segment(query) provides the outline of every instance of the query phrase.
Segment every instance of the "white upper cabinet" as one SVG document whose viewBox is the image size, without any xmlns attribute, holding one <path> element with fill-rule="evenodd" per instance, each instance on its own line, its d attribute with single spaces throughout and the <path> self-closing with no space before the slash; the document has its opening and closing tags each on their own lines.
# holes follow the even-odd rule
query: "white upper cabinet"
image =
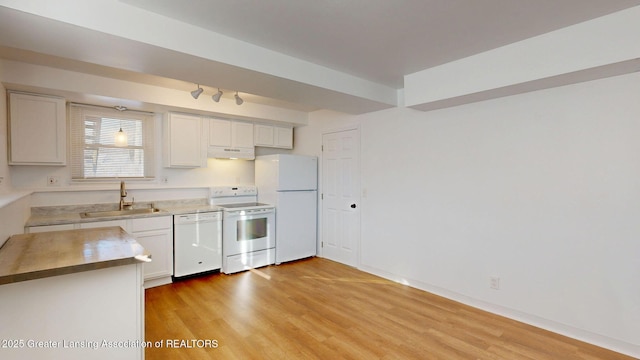
<svg viewBox="0 0 640 360">
<path fill-rule="evenodd" d="M 163 129 L 164 133 L 164 143 L 163 154 L 165 167 L 184 168 L 189 168 L 206 167 L 206 133 L 204 129 L 202 117 L 190 115 L 173 113 L 169 113 L 165 118 Z"/>
<path fill-rule="evenodd" d="M 65 99 L 41 95 L 9 92 L 9 165 L 50 165 L 59 166 L 66 165 L 66 116 Z"/>
<path fill-rule="evenodd" d="M 256 124 L 254 128 L 255 130 L 255 146 L 272 147 L 276 148 L 291 149 L 293 148 L 293 128 L 284 126 L 276 126 L 260 124 Z"/>
<path fill-rule="evenodd" d="M 231 121 L 227 120 L 213 119 L 209 119 L 209 139 L 208 146 L 215 146 L 230 147 L 232 146 L 231 129 Z"/>
<path fill-rule="evenodd" d="M 208 157 L 219 158 L 238 158 L 251 159 L 255 158 L 254 145 L 254 125 L 251 123 L 220 119 L 209 119 L 209 128 Z"/>
<path fill-rule="evenodd" d="M 251 123 L 232 121 L 231 130 L 232 146 L 236 147 L 245 148 L 254 148 L 254 125 Z"/>
</svg>

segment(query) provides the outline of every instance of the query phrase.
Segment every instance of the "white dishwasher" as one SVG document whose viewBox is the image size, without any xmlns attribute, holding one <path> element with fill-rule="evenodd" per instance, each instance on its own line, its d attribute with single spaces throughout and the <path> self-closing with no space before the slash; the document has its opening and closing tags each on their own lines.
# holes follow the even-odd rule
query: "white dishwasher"
<svg viewBox="0 0 640 360">
<path fill-rule="evenodd" d="M 203 212 L 186 214 L 174 215 L 174 277 L 181 277 L 210 271 L 220 269 L 222 264 L 222 213 L 218 211 L 213 212 Z"/>
</svg>

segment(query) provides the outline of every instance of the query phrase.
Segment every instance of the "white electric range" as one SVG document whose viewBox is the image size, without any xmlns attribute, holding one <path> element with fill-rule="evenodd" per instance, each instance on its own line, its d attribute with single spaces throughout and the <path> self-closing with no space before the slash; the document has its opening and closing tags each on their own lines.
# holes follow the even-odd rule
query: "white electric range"
<svg viewBox="0 0 640 360">
<path fill-rule="evenodd" d="M 222 243 L 222 272 L 226 274 L 234 273 L 275 263 L 275 206 L 257 202 L 257 190 L 255 186 L 225 186 L 210 188 L 210 204 L 223 208 Z"/>
</svg>

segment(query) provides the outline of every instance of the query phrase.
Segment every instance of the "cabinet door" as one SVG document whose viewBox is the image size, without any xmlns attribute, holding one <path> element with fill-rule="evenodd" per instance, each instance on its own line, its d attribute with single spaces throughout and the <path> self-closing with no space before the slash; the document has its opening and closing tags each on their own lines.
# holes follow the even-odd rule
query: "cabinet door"
<svg viewBox="0 0 640 360">
<path fill-rule="evenodd" d="M 166 277 L 173 275 L 173 225 L 172 216 L 163 216 L 159 217 L 131 219 L 131 233 L 136 239 L 151 255 L 152 261 L 144 264 L 144 280 L 156 279 Z"/>
<path fill-rule="evenodd" d="M 146 280 L 173 276 L 173 239 L 172 232 L 168 230 L 159 230 L 137 233 L 133 233 L 136 241 L 142 245 L 146 251 L 150 253 L 152 261 L 144 264 L 144 279 Z"/>
<path fill-rule="evenodd" d="M 9 100 L 10 104 L 9 111 L 10 145 L 9 149 L 10 155 L 9 165 L 66 165 L 66 120 L 65 99 L 59 98 L 18 93 L 10 93 Z"/>
<path fill-rule="evenodd" d="M 252 123 L 238 122 L 233 121 L 231 129 L 232 137 L 232 146 L 242 148 L 254 148 L 254 140 L 253 125 Z"/>
<path fill-rule="evenodd" d="M 209 146 L 219 146 L 230 147 L 232 146 L 231 133 L 231 121 L 227 120 L 215 119 L 210 119 L 209 128 Z"/>
<path fill-rule="evenodd" d="M 199 117 L 180 114 L 169 114 L 165 128 L 166 134 L 165 139 L 168 147 L 165 151 L 165 166 L 170 167 L 187 168 L 204 167 L 206 162 L 205 149 L 202 142 L 203 138 L 203 134 L 202 119 Z"/>
<path fill-rule="evenodd" d="M 254 127 L 255 135 L 255 145 L 258 146 L 271 147 L 289 149 L 293 148 L 293 127 L 286 127 L 267 125 L 256 124 Z"/>
<path fill-rule="evenodd" d="M 274 127 L 274 147 L 289 149 L 293 149 L 293 128 L 289 127 Z"/>
<path fill-rule="evenodd" d="M 254 126 L 255 140 L 255 146 L 265 146 L 270 147 L 274 145 L 274 126 L 257 124 Z"/>
</svg>

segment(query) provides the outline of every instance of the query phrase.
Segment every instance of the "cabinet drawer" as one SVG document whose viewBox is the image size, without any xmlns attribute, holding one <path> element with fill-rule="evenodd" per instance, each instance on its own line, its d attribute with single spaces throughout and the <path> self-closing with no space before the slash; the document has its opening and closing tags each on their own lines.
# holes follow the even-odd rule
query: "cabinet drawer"
<svg viewBox="0 0 640 360">
<path fill-rule="evenodd" d="M 126 231 L 127 229 L 127 224 L 126 220 L 111 220 L 107 221 L 89 222 L 84 223 L 80 223 L 79 228 L 82 229 L 96 228 L 105 227 L 119 226 L 122 228 Z"/>
<path fill-rule="evenodd" d="M 162 216 L 160 217 L 140 218 L 132 220 L 131 232 L 135 233 L 138 232 L 158 230 L 165 229 L 171 229 L 173 222 L 171 216 Z"/>
</svg>

